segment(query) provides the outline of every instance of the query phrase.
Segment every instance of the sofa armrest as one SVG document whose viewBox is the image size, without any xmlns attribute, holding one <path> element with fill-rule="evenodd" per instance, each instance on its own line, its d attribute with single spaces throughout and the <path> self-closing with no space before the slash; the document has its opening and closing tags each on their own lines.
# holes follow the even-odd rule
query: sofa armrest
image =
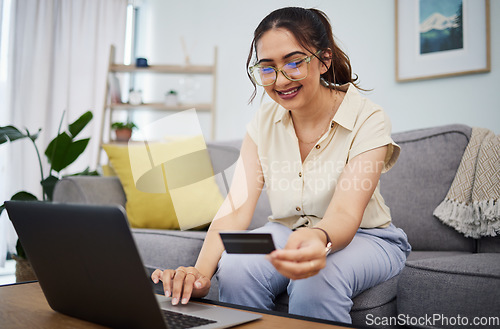
<svg viewBox="0 0 500 329">
<path fill-rule="evenodd" d="M 118 204 L 125 206 L 126 199 L 124 191 L 117 177 L 87 176 L 73 176 L 64 178 L 56 184 L 53 197 L 53 202 L 69 203 L 90 204 L 101 205 Z"/>
</svg>

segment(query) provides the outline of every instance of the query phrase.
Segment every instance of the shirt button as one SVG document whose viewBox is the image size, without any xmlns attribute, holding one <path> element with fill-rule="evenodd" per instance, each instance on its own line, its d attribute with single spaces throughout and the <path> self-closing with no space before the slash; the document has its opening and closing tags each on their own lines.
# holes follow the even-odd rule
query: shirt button
<svg viewBox="0 0 500 329">
<path fill-rule="evenodd" d="M 315 146 L 316 149 L 320 149 L 321 147 L 319 144 Z"/>
<path fill-rule="evenodd" d="M 302 173 L 300 171 L 298 175 L 300 177 L 302 177 Z"/>
<path fill-rule="evenodd" d="M 296 211 L 301 211 L 301 208 L 300 207 L 296 207 Z"/>
</svg>

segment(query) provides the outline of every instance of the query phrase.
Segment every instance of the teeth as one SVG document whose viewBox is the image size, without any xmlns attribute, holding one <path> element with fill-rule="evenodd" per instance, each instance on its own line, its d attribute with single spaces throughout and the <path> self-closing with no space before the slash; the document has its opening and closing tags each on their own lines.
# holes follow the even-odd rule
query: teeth
<svg viewBox="0 0 500 329">
<path fill-rule="evenodd" d="M 281 94 L 285 95 L 289 95 L 297 91 L 299 89 L 297 88 L 296 88 L 292 90 L 287 92 L 281 92 Z"/>
</svg>

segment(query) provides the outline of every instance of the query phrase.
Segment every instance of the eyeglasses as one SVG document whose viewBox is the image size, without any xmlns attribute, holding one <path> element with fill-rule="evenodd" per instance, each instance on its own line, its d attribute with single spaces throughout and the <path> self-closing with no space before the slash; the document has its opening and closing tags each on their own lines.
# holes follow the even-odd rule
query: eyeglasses
<svg viewBox="0 0 500 329">
<path fill-rule="evenodd" d="M 320 50 L 315 53 L 311 55 L 304 58 L 296 59 L 285 64 L 281 69 L 271 66 L 264 66 L 257 64 L 249 68 L 249 73 L 253 81 L 258 85 L 265 87 L 274 84 L 277 79 L 278 72 L 281 72 L 288 80 L 293 81 L 299 81 L 304 79 L 308 76 L 309 64 L 313 57 L 315 57 L 322 51 Z"/>
</svg>

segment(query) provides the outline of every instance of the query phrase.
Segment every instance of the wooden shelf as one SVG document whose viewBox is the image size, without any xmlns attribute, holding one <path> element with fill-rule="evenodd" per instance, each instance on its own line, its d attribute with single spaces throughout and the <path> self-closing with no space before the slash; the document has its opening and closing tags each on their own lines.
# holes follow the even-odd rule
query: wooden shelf
<svg viewBox="0 0 500 329">
<path fill-rule="evenodd" d="M 126 103 L 115 103 L 110 105 L 110 108 L 117 110 L 120 109 L 125 109 L 129 110 L 140 109 L 156 110 L 165 111 L 182 111 L 194 108 L 198 111 L 211 112 L 213 107 L 211 103 L 184 104 L 181 104 L 173 106 L 168 106 L 162 103 L 145 103 L 138 105 L 133 105 Z"/>
<path fill-rule="evenodd" d="M 102 149 L 101 145 L 107 142 L 116 143 L 116 141 L 112 141 L 111 131 L 104 126 L 105 122 L 113 122 L 113 111 L 157 111 L 176 112 L 194 109 L 199 112 L 210 113 L 211 138 L 215 140 L 216 104 L 217 70 L 217 47 L 214 48 L 214 61 L 213 65 L 152 65 L 145 67 L 138 67 L 134 65 L 115 64 L 115 48 L 111 45 L 108 67 L 108 73 L 106 77 L 106 90 L 102 115 L 99 140 L 100 140 L 100 146 L 97 158 L 97 165 L 100 164 Z M 121 73 L 122 76 L 134 76 L 138 73 L 145 74 L 163 74 L 200 75 L 207 75 L 212 77 L 212 96 L 209 102 L 203 103 L 181 104 L 169 106 L 159 102 L 146 103 L 138 105 L 133 105 L 126 103 L 113 103 L 120 100 L 119 93 L 119 83 L 113 83 L 114 79 L 118 80 L 117 77 Z M 105 137 L 105 131 L 107 131 L 107 137 Z"/>
<path fill-rule="evenodd" d="M 196 66 L 192 65 L 188 66 L 176 65 L 151 65 L 147 67 L 138 67 L 131 65 L 112 64 L 110 67 L 110 72 L 126 72 L 131 73 L 135 72 L 154 73 L 184 74 L 214 74 L 215 66 L 204 66 L 198 65 Z"/>
</svg>

